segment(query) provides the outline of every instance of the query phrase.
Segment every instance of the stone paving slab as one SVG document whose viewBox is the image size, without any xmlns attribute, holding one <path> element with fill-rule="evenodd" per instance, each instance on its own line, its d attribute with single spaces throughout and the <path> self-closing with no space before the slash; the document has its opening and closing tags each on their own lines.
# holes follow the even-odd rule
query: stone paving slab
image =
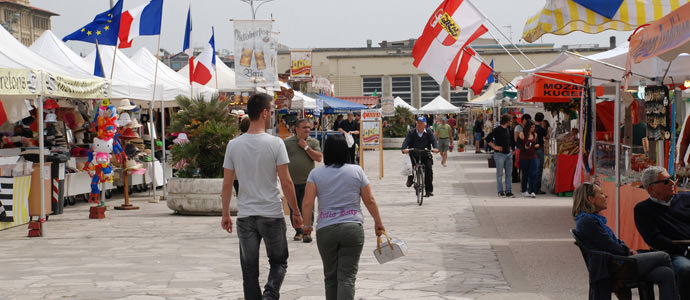
<svg viewBox="0 0 690 300">
<path fill-rule="evenodd" d="M 164 202 L 150 203 L 143 198 L 131 201 L 142 209 L 130 211 L 107 210 L 105 220 L 88 220 L 88 207 L 85 203 L 65 208 L 65 214 L 52 216 L 46 225 L 44 238 L 27 238 L 26 225 L 0 232 L 0 299 L 126 299 L 130 300 L 179 299 L 242 299 L 242 284 L 236 233 L 228 234 L 220 228 L 220 217 L 182 216 L 172 214 Z M 456 175 L 460 162 L 452 159 L 444 169 L 437 161 L 435 167 L 435 196 L 426 199 L 421 207 L 416 204 L 413 190 L 404 186 L 404 177 L 399 174 L 402 157 L 399 151 L 385 151 L 385 178 L 378 179 L 378 152 L 366 152 L 366 169 L 388 233 L 407 242 L 410 249 L 406 257 L 381 265 L 377 263 L 372 253 L 376 241 L 370 216 L 365 212 L 366 243 L 361 260 L 357 282 L 357 299 L 543 299 L 535 294 L 510 294 L 511 287 L 504 277 L 495 251 L 489 240 L 475 238 L 469 231 L 479 225 L 471 204 Z M 309 244 L 292 241 L 293 231 L 288 229 L 290 256 L 287 275 L 282 290 L 282 299 L 323 299 L 323 280 L 321 262 L 315 242 Z M 265 280 L 269 268 L 262 249 L 261 264 L 261 280 Z M 121 204 L 122 200 L 116 196 L 107 202 L 110 207 Z"/>
</svg>

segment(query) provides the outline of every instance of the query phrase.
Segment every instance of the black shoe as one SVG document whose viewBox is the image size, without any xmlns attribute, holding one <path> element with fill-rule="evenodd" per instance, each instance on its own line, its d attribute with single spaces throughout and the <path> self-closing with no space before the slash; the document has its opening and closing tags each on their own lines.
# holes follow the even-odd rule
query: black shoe
<svg viewBox="0 0 690 300">
<path fill-rule="evenodd" d="M 535 194 L 539 195 L 546 194 L 546 192 L 544 192 L 540 190 L 535 193 Z"/>
<path fill-rule="evenodd" d="M 503 197 L 501 198 L 506 197 L 506 193 L 502 192 L 498 192 L 498 197 Z"/>
<path fill-rule="evenodd" d="M 299 241 L 303 240 L 303 234 L 301 233 L 296 233 L 293 239 L 295 241 Z"/>
<path fill-rule="evenodd" d="M 510 198 L 514 198 L 514 194 L 513 193 L 509 191 L 510 192 L 506 192 L 505 195 L 505 197 Z"/>
<path fill-rule="evenodd" d="M 303 235 L 302 241 L 305 243 L 309 243 L 312 242 L 312 239 L 310 235 L 305 235 L 307 234 Z"/>
<path fill-rule="evenodd" d="M 433 193 L 431 192 L 427 192 L 424 197 L 429 197 L 433 196 Z"/>
<path fill-rule="evenodd" d="M 411 187 L 413 184 L 414 183 L 412 178 L 410 177 L 409 176 L 406 182 L 406 186 L 409 187 Z"/>
</svg>

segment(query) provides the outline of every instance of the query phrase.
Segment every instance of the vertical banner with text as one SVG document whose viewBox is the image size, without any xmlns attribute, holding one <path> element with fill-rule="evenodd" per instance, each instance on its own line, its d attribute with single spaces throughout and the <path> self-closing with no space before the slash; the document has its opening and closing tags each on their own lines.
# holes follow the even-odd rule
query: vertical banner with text
<svg viewBox="0 0 690 300">
<path fill-rule="evenodd" d="M 234 48 L 235 58 L 235 70 L 236 84 L 237 88 L 272 87 L 279 87 L 277 72 L 277 56 L 276 47 L 277 43 L 273 35 L 271 20 L 234 20 L 234 26 L 235 44 Z"/>
<path fill-rule="evenodd" d="M 361 145 L 359 154 L 360 160 L 360 166 L 364 169 L 364 150 L 369 149 L 374 149 L 379 150 L 379 178 L 383 178 L 383 153 L 382 130 L 382 111 L 378 109 L 373 109 L 369 110 L 361 110 L 360 135 L 360 145 Z"/>
<path fill-rule="evenodd" d="M 291 80 L 298 81 L 311 81 L 312 69 L 312 50 L 291 50 L 291 70 L 290 72 Z"/>
</svg>

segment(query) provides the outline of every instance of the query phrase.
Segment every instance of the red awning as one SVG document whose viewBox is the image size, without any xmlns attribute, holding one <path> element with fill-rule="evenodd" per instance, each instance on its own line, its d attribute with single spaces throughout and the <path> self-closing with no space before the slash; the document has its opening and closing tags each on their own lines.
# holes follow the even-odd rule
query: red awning
<svg viewBox="0 0 690 300">
<path fill-rule="evenodd" d="M 369 106 L 372 105 L 377 105 L 378 103 L 378 97 L 376 96 L 357 96 L 347 97 L 335 96 L 338 98 L 352 102 L 360 104 Z"/>
<path fill-rule="evenodd" d="M 579 72 L 572 72 L 574 75 L 559 73 L 537 73 L 535 74 L 573 83 L 570 84 L 548 79 L 531 74 L 527 76 L 518 83 L 518 96 L 521 101 L 530 102 L 542 102 L 546 103 L 557 102 L 569 102 L 571 98 L 580 98 L 582 89 L 579 85 L 584 84 L 585 78 L 581 75 L 585 75 L 584 71 Z"/>
</svg>

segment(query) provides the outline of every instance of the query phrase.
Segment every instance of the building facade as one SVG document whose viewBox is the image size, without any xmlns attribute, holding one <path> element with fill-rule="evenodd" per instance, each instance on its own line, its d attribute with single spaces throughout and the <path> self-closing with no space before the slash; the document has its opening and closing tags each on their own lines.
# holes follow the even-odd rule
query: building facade
<svg viewBox="0 0 690 300">
<path fill-rule="evenodd" d="M 50 18 L 59 14 L 31 6 L 30 0 L 0 0 L 0 24 L 9 32 L 23 44 L 28 47 L 36 40 L 40 37 L 43 32 L 51 29 L 51 23 Z"/>
<path fill-rule="evenodd" d="M 414 67 L 411 54 L 415 39 L 390 42 L 384 41 L 379 43 L 379 47 L 372 47 L 371 41 L 367 41 L 367 47 L 355 48 L 322 48 L 312 49 L 312 74 L 326 77 L 334 83 L 336 96 L 371 96 L 376 91 L 377 95 L 384 97 L 400 97 L 418 109 L 440 95 L 455 105 L 459 105 L 474 97 L 469 89 L 452 89 L 447 80 L 440 85 L 424 72 Z M 488 63 L 493 59 L 495 71 L 508 81 L 521 74 L 519 70 L 534 68 L 532 61 L 537 66 L 547 63 L 557 56 L 563 49 L 555 48 L 553 44 L 533 44 L 519 45 L 520 50 L 527 55 L 532 62 L 521 56 L 519 52 L 506 46 L 521 65 L 518 65 L 494 39 L 478 39 L 470 45 Z M 607 50 L 611 47 L 600 47 L 596 45 L 567 46 L 568 50 L 588 55 Z M 281 49 L 278 53 L 278 72 L 290 72 L 290 51 Z"/>
</svg>

